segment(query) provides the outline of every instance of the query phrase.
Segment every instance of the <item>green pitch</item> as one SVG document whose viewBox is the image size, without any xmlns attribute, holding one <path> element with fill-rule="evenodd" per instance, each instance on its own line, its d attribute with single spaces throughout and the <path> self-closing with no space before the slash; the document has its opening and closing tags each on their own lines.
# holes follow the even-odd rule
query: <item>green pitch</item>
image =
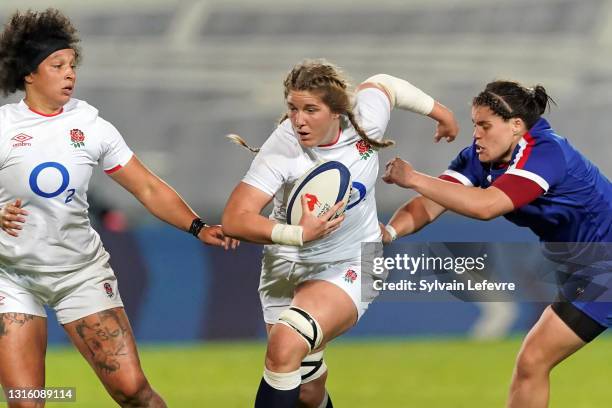
<svg viewBox="0 0 612 408">
<path fill-rule="evenodd" d="M 403 408 L 407 407 L 452 408 L 503 407 L 515 355 L 520 345 L 520 339 L 490 342 L 479 342 L 464 340 L 408 340 L 342 341 L 331 345 L 326 353 L 326 360 L 330 370 L 329 389 L 336 407 L 365 408 Z M 243 408 L 251 406 L 261 376 L 265 344 L 261 343 L 209 343 L 190 346 L 141 347 L 141 357 L 145 371 L 154 388 L 163 395 L 170 407 L 206 407 Z M 612 336 L 599 339 L 553 371 L 551 407 L 586 408 L 609 406 L 612 399 L 612 388 L 609 383 L 612 376 Z M 47 386 L 77 387 L 77 403 L 48 403 L 48 407 L 104 407 L 115 406 L 84 361 L 71 347 L 49 350 L 47 362 Z"/>
</svg>

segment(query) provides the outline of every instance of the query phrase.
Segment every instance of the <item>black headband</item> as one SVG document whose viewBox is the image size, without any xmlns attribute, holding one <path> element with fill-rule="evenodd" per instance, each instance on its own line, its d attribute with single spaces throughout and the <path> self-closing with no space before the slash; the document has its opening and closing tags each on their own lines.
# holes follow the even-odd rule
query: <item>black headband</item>
<svg viewBox="0 0 612 408">
<path fill-rule="evenodd" d="M 28 75 L 36 70 L 39 64 L 43 61 L 50 55 L 55 52 L 59 50 L 66 49 L 71 49 L 70 43 L 66 40 L 62 39 L 52 39 L 38 44 L 38 52 L 34 53 L 26 65 L 26 70 L 28 71 L 24 75 Z"/>
</svg>

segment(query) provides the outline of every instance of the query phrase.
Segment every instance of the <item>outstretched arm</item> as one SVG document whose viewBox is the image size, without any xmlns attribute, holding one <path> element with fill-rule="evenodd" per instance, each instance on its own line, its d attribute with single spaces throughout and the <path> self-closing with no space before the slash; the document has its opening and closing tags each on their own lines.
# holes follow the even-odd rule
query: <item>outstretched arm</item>
<svg viewBox="0 0 612 408">
<path fill-rule="evenodd" d="M 400 207 L 394 214 L 388 223 L 383 234 L 383 243 L 388 243 L 397 238 L 414 233 L 418 231 L 438 218 L 446 209 L 428 198 L 419 196 L 412 199 Z M 396 236 L 392 236 L 388 228 L 390 225 L 391 231 L 395 232 Z"/>
<path fill-rule="evenodd" d="M 470 187 L 426 175 L 415 171 L 410 164 L 397 157 L 387 164 L 383 180 L 388 183 L 394 183 L 401 187 L 410 188 L 433 201 L 444 208 L 469 217 L 484 220 L 488 220 L 513 211 L 515 207 L 513 201 L 501 190 L 494 186 L 484 189 L 477 187 Z"/>
<path fill-rule="evenodd" d="M 111 178 L 131 193 L 154 215 L 160 219 L 184 231 L 189 231 L 193 220 L 199 217 L 187 204 L 176 191 L 142 164 L 137 157 L 133 156 L 123 168 L 109 175 Z M 219 225 L 214 226 L 204 226 L 198 235 L 198 239 L 207 244 L 235 248 L 238 242 L 225 238 Z"/>
<path fill-rule="evenodd" d="M 458 134 L 459 130 L 458 124 L 452 111 L 412 84 L 402 79 L 385 74 L 377 74 L 363 81 L 357 89 L 357 91 L 368 88 L 376 88 L 381 90 L 388 96 L 391 108 L 397 108 L 428 116 L 438 122 L 436 132 L 434 136 L 434 141 L 437 142 L 443 138 L 448 142 L 452 142 Z"/>
</svg>

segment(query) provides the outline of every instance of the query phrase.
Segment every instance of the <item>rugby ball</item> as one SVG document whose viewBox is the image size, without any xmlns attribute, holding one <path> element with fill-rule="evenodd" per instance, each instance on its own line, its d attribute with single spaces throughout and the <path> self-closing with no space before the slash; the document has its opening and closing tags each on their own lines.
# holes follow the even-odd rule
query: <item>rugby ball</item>
<svg viewBox="0 0 612 408">
<path fill-rule="evenodd" d="M 350 196 L 351 184 L 351 177 L 349 169 L 343 164 L 337 161 L 328 161 L 314 167 L 297 180 L 289 195 L 287 206 L 287 224 L 298 225 L 302 216 L 301 196 L 305 195 L 307 200 L 309 209 L 318 217 L 325 213 L 338 202 L 342 201 L 343 205 L 332 218 L 333 219 L 338 217 L 344 213 Z"/>
</svg>

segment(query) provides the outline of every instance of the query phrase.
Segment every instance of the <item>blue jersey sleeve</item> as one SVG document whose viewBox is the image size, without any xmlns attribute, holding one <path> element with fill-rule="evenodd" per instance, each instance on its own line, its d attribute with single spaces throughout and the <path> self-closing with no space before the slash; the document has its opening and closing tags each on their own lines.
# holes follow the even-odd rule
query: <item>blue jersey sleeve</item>
<svg viewBox="0 0 612 408">
<path fill-rule="evenodd" d="M 528 133 L 519 141 L 519 149 L 508 169 L 506 173 L 511 174 L 529 179 L 535 182 L 546 192 L 553 186 L 562 181 L 565 176 L 567 169 L 565 158 L 561 146 L 553 139 L 546 137 L 535 137 Z"/>
<path fill-rule="evenodd" d="M 475 155 L 474 145 L 472 145 L 463 149 L 451 163 L 448 168 L 443 174 L 443 175 L 451 177 L 455 179 L 464 185 L 479 187 L 480 185 L 481 175 L 482 169 L 480 163 Z"/>
</svg>

